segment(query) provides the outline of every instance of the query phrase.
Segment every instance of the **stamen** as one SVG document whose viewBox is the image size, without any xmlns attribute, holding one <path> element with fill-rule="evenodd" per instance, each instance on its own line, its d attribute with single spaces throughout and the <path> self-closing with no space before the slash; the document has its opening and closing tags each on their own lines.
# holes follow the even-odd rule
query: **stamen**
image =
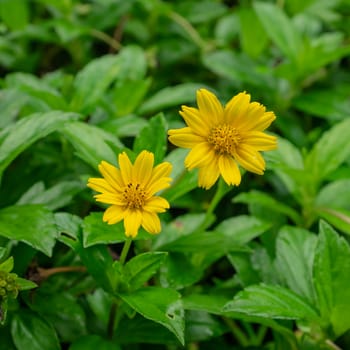
<svg viewBox="0 0 350 350">
<path fill-rule="evenodd" d="M 143 207 L 145 203 L 146 195 L 146 191 L 138 184 L 128 183 L 125 187 L 123 191 L 123 195 L 125 202 L 126 207 L 130 209 L 139 209 Z"/>
<path fill-rule="evenodd" d="M 210 133 L 207 140 L 213 147 L 216 152 L 220 154 L 231 154 L 235 152 L 236 148 L 240 142 L 241 138 L 236 128 L 226 124 L 223 124 L 213 128 Z"/>
</svg>

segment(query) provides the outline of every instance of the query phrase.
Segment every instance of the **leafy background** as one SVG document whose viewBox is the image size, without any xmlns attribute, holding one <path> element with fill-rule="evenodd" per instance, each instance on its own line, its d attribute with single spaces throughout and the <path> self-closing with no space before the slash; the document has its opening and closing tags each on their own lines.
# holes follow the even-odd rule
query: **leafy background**
<svg viewBox="0 0 350 350">
<path fill-rule="evenodd" d="M 100 0 L 0 0 L 0 178 L 0 261 L 13 256 L 15 273 L 38 284 L 38 289 L 21 293 L 18 299 L 10 302 L 6 323 L 0 328 L 1 346 L 8 349 L 156 349 L 198 349 L 350 349 L 350 250 L 348 241 L 350 232 L 350 77 L 349 68 L 350 2 L 346 0 L 223 1 Z M 239 188 L 228 188 L 219 183 L 217 192 L 198 189 L 196 172 L 184 172 L 183 160 L 187 152 L 167 144 L 166 130 L 183 126 L 178 110 L 181 104 L 195 105 L 195 91 L 201 86 L 214 91 L 224 104 L 239 91 L 246 91 L 278 116 L 271 131 L 278 136 L 278 149 L 265 154 L 268 169 L 263 177 L 246 173 Z M 170 212 L 162 216 L 163 232 L 153 238 L 141 231 L 123 270 L 117 263 L 125 237 L 121 225 L 108 226 L 101 221 L 103 208 L 94 203 L 91 191 L 86 188 L 87 178 L 97 175 L 97 165 L 102 159 L 116 165 L 116 154 L 125 149 L 132 156 L 145 148 L 155 153 L 156 162 L 169 161 L 173 164 L 173 186 L 162 194 L 172 203 Z M 109 327 L 114 298 L 119 300 L 119 317 L 114 327 Z M 125 286 L 125 290 L 116 294 L 115 283 Z"/>
</svg>

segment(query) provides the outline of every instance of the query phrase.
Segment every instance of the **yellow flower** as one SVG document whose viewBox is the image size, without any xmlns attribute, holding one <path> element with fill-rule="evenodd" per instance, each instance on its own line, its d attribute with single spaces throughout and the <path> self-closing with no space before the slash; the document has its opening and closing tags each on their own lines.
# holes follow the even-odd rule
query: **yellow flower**
<svg viewBox="0 0 350 350">
<path fill-rule="evenodd" d="M 251 172 L 262 175 L 265 169 L 265 162 L 259 151 L 266 151 L 275 149 L 277 145 L 276 137 L 268 135 L 263 132 L 272 122 L 276 118 L 273 112 L 267 112 L 264 106 L 256 102 L 250 102 L 250 95 L 244 92 L 236 95 L 223 107 L 215 95 L 204 88 L 197 91 L 197 108 L 182 106 L 180 113 L 188 127 L 169 130 L 169 140 L 176 146 L 191 149 L 185 160 L 185 166 L 190 170 L 199 167 L 199 177 L 198 182 L 199 186 L 208 189 L 214 185 L 220 175 L 228 185 L 239 185 L 241 181 L 241 175 L 237 164 Z"/>
<path fill-rule="evenodd" d="M 131 163 L 126 153 L 121 153 L 118 158 L 119 164 L 119 169 L 103 160 L 99 165 L 99 170 L 104 178 L 89 178 L 87 186 L 100 193 L 94 196 L 97 201 L 111 205 L 104 213 L 103 220 L 109 224 L 114 224 L 124 219 L 125 236 L 129 237 L 136 237 L 141 226 L 148 232 L 155 235 L 161 231 L 160 221 L 157 213 L 165 212 L 169 207 L 168 201 L 161 197 L 155 195 L 157 192 L 170 186 L 171 178 L 169 177 L 172 167 L 170 163 L 164 162 L 154 167 L 154 157 L 153 153 L 146 151 L 142 151 L 137 157 L 134 164 Z"/>
</svg>

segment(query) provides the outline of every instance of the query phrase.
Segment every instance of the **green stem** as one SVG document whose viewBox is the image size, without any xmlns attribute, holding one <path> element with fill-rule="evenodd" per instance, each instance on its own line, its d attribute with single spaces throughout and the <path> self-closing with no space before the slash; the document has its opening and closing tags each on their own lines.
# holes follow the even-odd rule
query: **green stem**
<svg viewBox="0 0 350 350">
<path fill-rule="evenodd" d="M 170 12 L 169 15 L 170 18 L 184 29 L 192 40 L 201 50 L 205 51 L 207 47 L 206 43 L 201 37 L 194 27 L 190 24 L 187 19 L 175 12 Z"/>
<path fill-rule="evenodd" d="M 268 330 L 268 328 L 266 326 L 262 325 L 259 328 L 259 329 L 256 336 L 256 344 L 254 345 L 258 346 L 262 344 Z"/>
<path fill-rule="evenodd" d="M 241 346 L 248 346 L 249 344 L 248 338 L 246 336 L 243 332 L 238 326 L 235 322 L 235 321 L 229 318 L 223 317 L 223 319 L 229 328 L 230 330 Z"/>
<path fill-rule="evenodd" d="M 219 203 L 225 194 L 226 194 L 232 189 L 226 185 L 224 181 L 223 181 L 221 177 L 218 182 L 216 191 L 212 199 L 206 212 L 206 215 L 204 220 L 200 226 L 198 230 L 204 230 L 207 226 L 210 221 L 211 217 L 211 216 Z"/>
<path fill-rule="evenodd" d="M 98 39 L 99 39 L 109 45 L 113 50 L 117 51 L 121 49 L 121 44 L 113 38 L 101 31 L 95 29 L 91 29 L 90 31 L 90 35 Z"/>
<path fill-rule="evenodd" d="M 118 315 L 117 312 L 117 308 L 121 305 L 117 302 L 119 301 L 114 301 L 111 306 L 107 328 L 107 334 L 109 339 L 112 339 L 113 337 L 115 327 L 119 322 L 122 316 L 122 314 L 119 309 Z M 127 237 L 127 238 L 122 249 L 122 250 L 119 261 L 122 266 L 124 265 L 127 256 L 130 248 L 131 247 L 132 239 L 131 237 Z"/>
<path fill-rule="evenodd" d="M 119 261 L 121 265 L 124 265 L 126 258 L 130 248 L 132 242 L 132 238 L 130 237 L 128 237 L 124 244 L 120 257 Z"/>
<path fill-rule="evenodd" d="M 113 302 L 112 306 L 111 304 L 111 309 L 110 309 L 108 322 L 107 329 L 107 335 L 109 339 L 113 339 L 115 321 L 117 309 L 117 302 Z"/>
</svg>

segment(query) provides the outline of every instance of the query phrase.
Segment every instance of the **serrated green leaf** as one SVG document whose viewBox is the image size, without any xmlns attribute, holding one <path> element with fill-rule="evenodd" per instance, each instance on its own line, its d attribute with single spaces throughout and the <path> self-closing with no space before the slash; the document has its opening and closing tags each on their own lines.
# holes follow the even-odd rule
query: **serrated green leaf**
<svg viewBox="0 0 350 350">
<path fill-rule="evenodd" d="M 167 255 L 167 252 L 149 252 L 147 253 L 140 254 L 134 257 L 126 263 L 124 267 L 126 279 L 127 284 L 128 283 L 130 290 L 134 290 L 139 288 L 145 284 L 152 276 L 156 274 L 164 260 Z"/>
<path fill-rule="evenodd" d="M 69 121 L 75 120 L 79 117 L 77 114 L 61 112 L 57 111 L 33 114 L 22 119 L 1 131 L 0 136 L 0 177 L 4 170 L 18 155 L 35 142 L 53 132 L 60 129 Z"/>
<path fill-rule="evenodd" d="M 330 323 L 333 329 L 335 336 L 338 337 L 350 328 L 350 304 L 349 306 L 350 291 L 348 283 L 348 277 L 350 273 L 350 248 L 348 243 L 341 237 L 327 224 L 321 221 L 319 238 L 316 250 L 314 268 L 314 283 L 316 292 L 318 299 L 320 311 L 325 327 Z"/>
<path fill-rule="evenodd" d="M 234 300 L 227 303 L 222 311 L 229 312 L 237 312 L 253 316 L 281 319 L 298 319 L 319 322 L 319 316 L 314 308 L 305 300 L 290 290 L 280 286 L 260 284 L 261 285 L 253 285 L 246 288 L 235 296 Z"/>
<path fill-rule="evenodd" d="M 12 206 L 0 210 L 0 235 L 14 240 L 22 241 L 50 256 L 58 235 L 55 220 L 53 213 L 42 205 L 23 205 L 21 206 Z"/>
<path fill-rule="evenodd" d="M 147 126 L 142 129 L 139 134 L 135 139 L 133 148 L 134 152 L 138 154 L 144 150 L 147 150 L 154 153 L 155 164 L 159 163 L 163 160 L 167 147 L 167 124 L 163 114 L 161 112 L 155 116 L 151 118 Z"/>
<path fill-rule="evenodd" d="M 121 152 L 122 145 L 117 137 L 95 126 L 80 122 L 74 122 L 66 125 L 62 131 L 62 132 L 75 149 L 79 157 L 94 168 L 97 169 L 99 163 L 104 160 L 114 165 L 117 163 L 117 153 Z M 113 148 L 109 145 L 113 145 Z"/>
<path fill-rule="evenodd" d="M 132 308 L 146 318 L 161 324 L 175 334 L 175 335 L 183 346 L 184 342 L 184 311 L 180 294 L 173 289 L 156 287 L 148 287 L 139 289 L 130 294 L 121 294 L 120 297 Z"/>
<path fill-rule="evenodd" d="M 300 228 L 287 226 L 282 228 L 279 232 L 276 243 L 276 254 L 275 267 L 279 274 L 280 280 L 293 291 L 305 299 L 312 305 L 316 305 L 315 295 L 312 280 L 312 269 L 317 241 L 316 236 L 312 235 L 309 231 Z"/>
<path fill-rule="evenodd" d="M 11 325 L 11 332 L 13 340 L 18 350 L 26 350 L 30 349 L 35 350 L 59 350 L 60 348 L 56 332 L 50 323 L 35 314 L 35 313 L 27 311 L 22 311 L 14 315 Z"/>
</svg>

